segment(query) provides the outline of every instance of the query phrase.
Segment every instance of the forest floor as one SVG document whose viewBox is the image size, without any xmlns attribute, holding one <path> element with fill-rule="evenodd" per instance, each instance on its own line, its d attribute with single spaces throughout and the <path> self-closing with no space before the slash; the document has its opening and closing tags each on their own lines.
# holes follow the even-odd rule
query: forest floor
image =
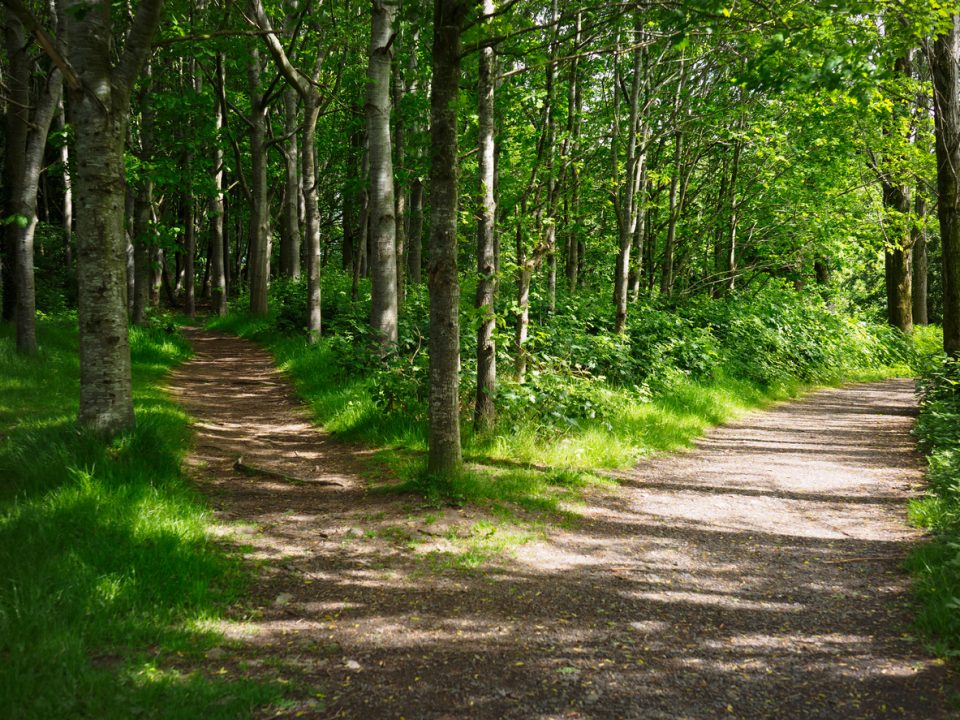
<svg viewBox="0 0 960 720">
<path fill-rule="evenodd" d="M 230 335 L 188 329 L 196 355 L 173 375 L 171 387 L 197 424 L 188 470 L 215 507 L 223 542 L 247 557 L 256 578 L 249 598 L 218 625 L 226 640 L 194 668 L 204 673 L 287 683 L 289 701 L 260 711 L 263 717 L 426 718 L 943 718 L 955 716 L 957 679 L 947 665 L 930 657 L 910 635 L 909 580 L 901 562 L 920 535 L 906 523 L 906 499 L 923 491 L 922 461 L 909 434 L 915 412 L 912 381 L 898 380 L 821 391 L 712 431 L 690 452 L 656 458 L 617 476 L 619 487 L 594 486 L 560 523 L 516 516 L 508 521 L 478 507 L 437 507 L 415 497 L 370 491 L 380 476 L 372 451 L 345 445 L 317 430 L 266 351 Z M 478 552 L 484 563 L 466 562 Z"/>
</svg>

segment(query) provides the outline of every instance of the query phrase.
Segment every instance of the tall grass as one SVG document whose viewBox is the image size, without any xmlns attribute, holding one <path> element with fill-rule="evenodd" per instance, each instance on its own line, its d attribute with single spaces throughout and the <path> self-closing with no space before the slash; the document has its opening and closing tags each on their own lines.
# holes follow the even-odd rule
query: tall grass
<svg viewBox="0 0 960 720">
<path fill-rule="evenodd" d="M 39 325 L 40 354 L 32 359 L 15 355 L 9 327 L 0 329 L 0 684 L 0 716 L 7 718 L 131 718 L 238 717 L 277 695 L 273 688 L 178 671 L 170 660 L 203 653 L 218 637 L 198 628 L 221 613 L 244 585 L 240 566 L 212 544 L 207 535 L 208 517 L 199 498 L 181 479 L 180 461 L 189 443 L 188 420 L 161 388 L 166 371 L 186 358 L 189 350 L 179 336 L 160 330 L 131 329 L 137 428 L 109 443 L 76 429 L 79 373 L 74 316 L 43 320 Z"/>
</svg>

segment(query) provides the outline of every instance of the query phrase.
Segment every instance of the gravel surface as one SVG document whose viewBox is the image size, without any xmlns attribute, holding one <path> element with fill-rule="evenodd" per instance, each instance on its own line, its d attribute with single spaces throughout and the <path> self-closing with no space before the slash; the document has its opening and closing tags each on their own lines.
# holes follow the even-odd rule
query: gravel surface
<svg viewBox="0 0 960 720">
<path fill-rule="evenodd" d="M 484 515 L 479 509 L 426 509 L 414 498 L 367 493 L 371 453 L 336 441 L 316 430 L 264 350 L 230 336 L 191 330 L 196 357 L 175 373 L 171 386 L 196 420 L 196 444 L 187 463 L 224 522 L 218 531 L 259 570 L 253 596 L 219 627 L 229 640 L 209 654 L 203 672 L 286 680 L 291 688 L 289 706 L 260 711 L 263 717 L 426 718 L 911 718 L 926 720 L 948 717 L 957 682 L 948 667 L 928 656 L 909 634 L 908 579 L 900 564 L 919 534 L 905 522 L 905 500 L 922 491 L 922 466 L 909 433 L 916 412 L 911 381 L 901 380 L 826 390 L 712 431 L 689 453 L 655 459 L 619 476 L 619 489 L 591 493 L 572 528 L 555 528 L 471 573 L 440 564 L 454 538 L 469 535 Z"/>
</svg>

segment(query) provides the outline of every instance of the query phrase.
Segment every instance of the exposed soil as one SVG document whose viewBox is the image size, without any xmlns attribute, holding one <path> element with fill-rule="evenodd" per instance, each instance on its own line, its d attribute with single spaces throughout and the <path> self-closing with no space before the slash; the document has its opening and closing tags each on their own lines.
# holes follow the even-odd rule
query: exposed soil
<svg viewBox="0 0 960 720">
<path fill-rule="evenodd" d="M 171 384 L 196 422 L 196 443 L 188 465 L 223 519 L 255 524 L 238 532 L 249 561 L 264 560 L 250 605 L 220 627 L 231 641 L 209 654 L 209 671 L 291 680 L 293 704 L 264 716 L 378 718 L 948 718 L 957 679 L 909 637 L 908 579 L 900 564 L 919 534 L 905 524 L 905 501 L 922 490 L 922 467 L 909 433 L 915 412 L 911 381 L 900 380 L 823 391 L 714 430 L 689 453 L 656 459 L 620 476 L 621 488 L 591 493 L 574 528 L 555 528 L 471 573 L 446 566 L 451 538 L 466 534 L 483 512 L 469 509 L 433 511 L 414 499 L 366 492 L 370 453 L 338 442 L 310 426 L 306 413 L 265 352 L 231 336 L 190 330 L 197 356 L 176 373 Z M 252 466 L 289 477 L 258 475 Z"/>
</svg>

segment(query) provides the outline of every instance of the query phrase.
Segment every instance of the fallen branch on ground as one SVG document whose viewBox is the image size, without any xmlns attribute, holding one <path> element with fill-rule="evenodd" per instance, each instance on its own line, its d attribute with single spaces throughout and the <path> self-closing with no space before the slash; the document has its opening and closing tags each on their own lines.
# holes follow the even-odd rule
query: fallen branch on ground
<svg viewBox="0 0 960 720">
<path fill-rule="evenodd" d="M 242 455 L 236 461 L 233 466 L 235 470 L 247 476 L 259 476 L 268 477 L 296 484 L 308 484 L 343 487 L 342 483 L 325 480 L 311 480 L 300 478 L 265 468 L 244 463 Z"/>
</svg>

